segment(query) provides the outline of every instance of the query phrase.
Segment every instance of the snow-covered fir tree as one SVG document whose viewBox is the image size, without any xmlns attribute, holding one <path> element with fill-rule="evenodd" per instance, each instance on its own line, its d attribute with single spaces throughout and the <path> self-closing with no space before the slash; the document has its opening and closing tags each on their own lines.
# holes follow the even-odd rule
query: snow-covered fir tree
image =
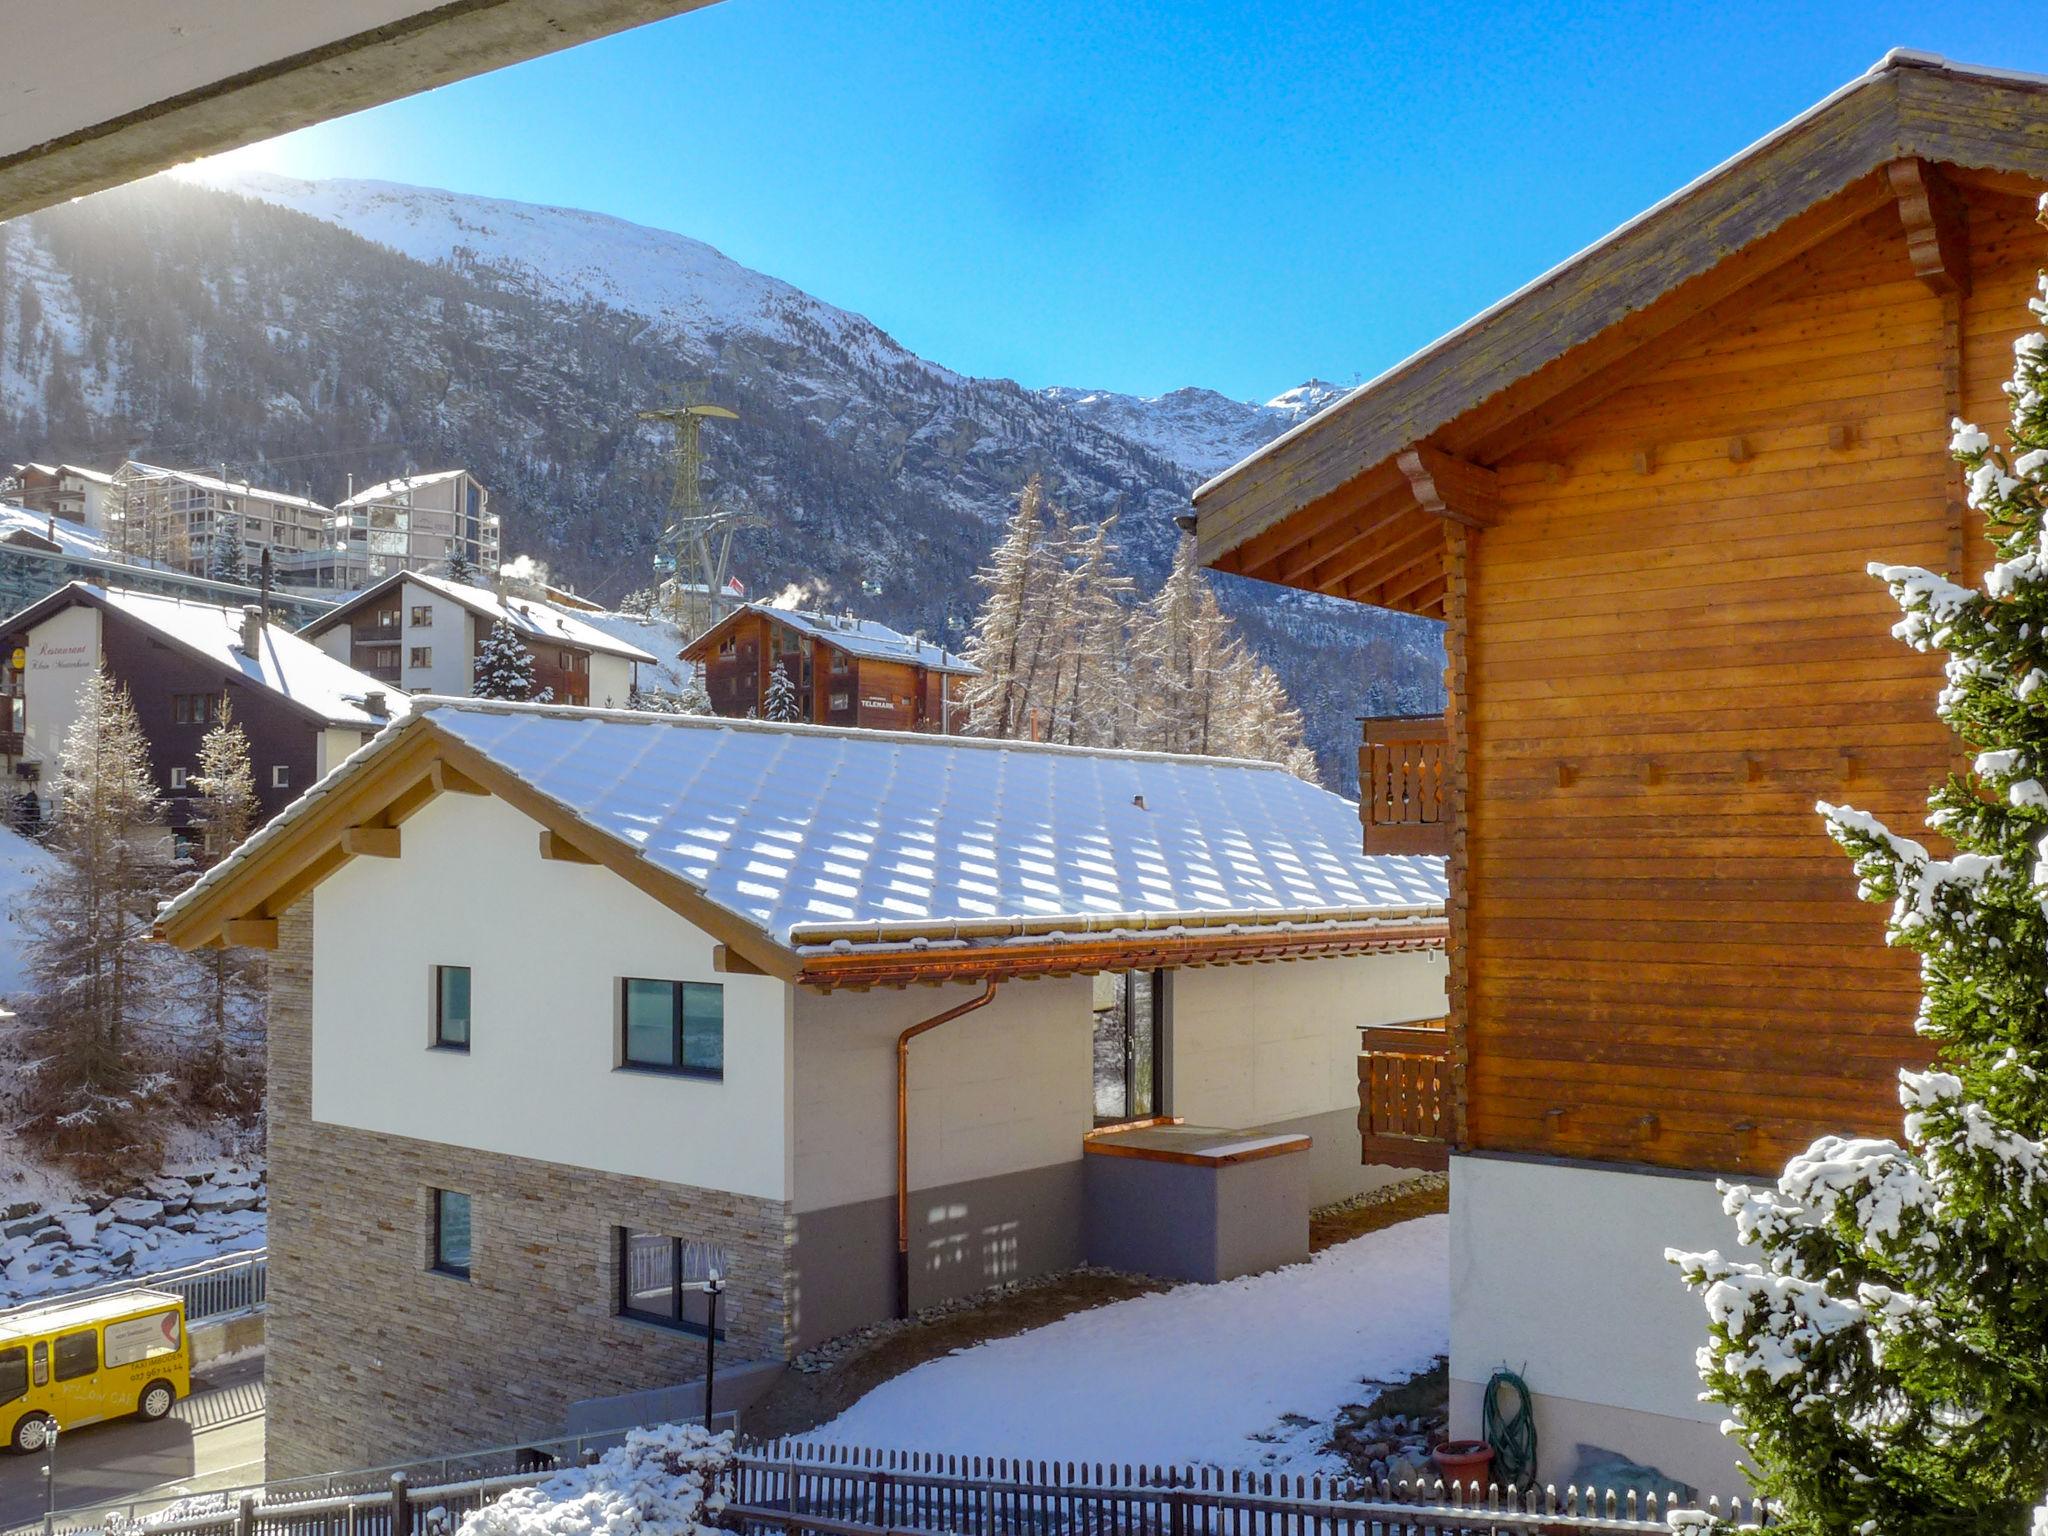
<svg viewBox="0 0 2048 1536">
<path fill-rule="evenodd" d="M 519 701 L 548 702 L 552 696 L 550 688 L 534 692 L 535 671 L 532 654 L 513 628 L 502 619 L 493 624 L 480 648 L 474 667 L 473 696 Z"/>
<path fill-rule="evenodd" d="M 155 1028 L 167 989 L 157 983 L 171 961 L 168 950 L 149 939 L 156 906 L 177 885 L 183 867 L 169 856 L 145 742 L 127 693 L 99 670 L 80 687 L 76 717 L 61 746 L 54 822 L 49 841 L 56 856 L 21 914 L 28 976 L 14 1085 L 23 1132 L 57 1154 L 93 1161 L 149 1152 L 156 1142 L 152 1114 L 173 1084 Z"/>
<path fill-rule="evenodd" d="M 778 663 L 771 671 L 768 685 L 763 701 L 762 717 L 771 722 L 786 723 L 799 722 L 802 717 L 800 697 L 797 686 L 789 672 L 786 663 Z"/>
<path fill-rule="evenodd" d="M 692 669 L 680 693 L 674 696 L 676 713 L 699 716 L 707 716 L 715 713 L 701 669 Z"/>
<path fill-rule="evenodd" d="M 2024 1531 L 2048 1489 L 2048 787 L 2048 338 L 2035 332 L 2018 343 L 2008 452 L 1959 420 L 1952 447 L 1967 471 L 1968 500 L 1985 518 L 1998 556 L 1979 590 L 1916 567 L 1873 565 L 1905 613 L 1895 632 L 1914 649 L 1948 656 L 1937 712 L 1975 753 L 1972 769 L 1933 790 L 1928 823 L 1956 849 L 1944 858 L 1853 807 L 1818 806 L 1830 833 L 1853 858 L 1865 898 L 1891 904 L 1887 941 L 1922 956 L 1923 997 L 1916 1025 L 1938 1056 L 1933 1070 L 1900 1073 L 1903 1141 L 1825 1137 L 1789 1163 L 1774 1187 L 1725 1189 L 1738 1240 L 1761 1248 L 1760 1262 L 1674 1251 L 1670 1256 L 1706 1301 L 1710 1340 L 1700 1356 L 1707 1399 L 1725 1403 L 1779 1531 L 1866 1536 Z"/>
<path fill-rule="evenodd" d="M 214 524 L 209 555 L 208 574 L 214 580 L 242 584 L 249 581 L 249 572 L 243 546 L 239 518 L 221 517 Z"/>
<path fill-rule="evenodd" d="M 248 952 L 219 946 L 199 957 L 206 973 L 210 1026 L 203 1044 L 186 1052 L 185 1072 L 195 1101 L 216 1109 L 248 1108 L 253 1074 L 235 1052 L 236 1036 L 256 1008 L 262 979 L 260 958 Z M 225 704 L 219 720 L 202 739 L 195 772 L 189 781 L 196 795 L 193 809 L 204 836 L 202 863 L 216 864 L 249 837 L 259 810 L 249 741 Z"/>
<path fill-rule="evenodd" d="M 462 585 L 479 586 L 479 573 L 473 562 L 469 559 L 465 545 L 458 541 L 447 563 L 447 578 Z"/>
</svg>

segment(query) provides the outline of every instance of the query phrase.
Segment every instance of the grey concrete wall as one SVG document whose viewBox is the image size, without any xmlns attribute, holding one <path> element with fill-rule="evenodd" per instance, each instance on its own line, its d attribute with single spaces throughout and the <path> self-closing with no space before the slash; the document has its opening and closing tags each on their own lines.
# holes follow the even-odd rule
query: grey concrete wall
<svg viewBox="0 0 2048 1536">
<path fill-rule="evenodd" d="M 594 1435 L 652 1424 L 701 1421 L 703 1406 L 703 1380 L 702 1376 L 681 1384 L 577 1402 L 570 1406 L 563 1431 L 570 1435 Z M 789 1368 L 784 1361 L 738 1362 L 718 1365 L 713 1394 L 713 1416 L 729 1413 L 741 1414 L 775 1384 Z"/>
<path fill-rule="evenodd" d="M 265 1315 L 261 1310 L 223 1319 L 191 1324 L 188 1331 L 192 1367 L 198 1369 L 224 1357 L 263 1347 L 265 1342 Z"/>
<path fill-rule="evenodd" d="M 1312 1147 L 1298 1159 L 1306 1164 L 1305 1185 L 1310 1208 L 1333 1204 L 1367 1192 L 1417 1177 L 1420 1170 L 1374 1164 L 1362 1165 L 1356 1102 L 1344 1109 L 1273 1122 L 1259 1128 L 1266 1133 L 1301 1133 L 1312 1137 Z"/>
<path fill-rule="evenodd" d="M 1086 1249 L 1089 1262 L 1163 1278 L 1209 1283 L 1308 1259 L 1307 1153 L 1297 1153 L 1232 1164 L 1205 1165 L 1101 1155 L 1085 1158 Z"/>
<path fill-rule="evenodd" d="M 1071 1267 L 1084 1260 L 1082 1162 L 1073 1162 L 912 1192 L 910 1204 L 911 1304 L 913 1310 L 1006 1282 Z M 796 1214 L 791 1306 L 797 1348 L 807 1347 L 842 1332 L 894 1315 L 895 1203 L 892 1196 Z"/>
</svg>

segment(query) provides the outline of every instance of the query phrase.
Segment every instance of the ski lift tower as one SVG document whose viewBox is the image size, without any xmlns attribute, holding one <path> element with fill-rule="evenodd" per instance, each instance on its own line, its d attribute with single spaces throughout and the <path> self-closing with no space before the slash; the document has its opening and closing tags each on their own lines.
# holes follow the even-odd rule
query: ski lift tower
<svg viewBox="0 0 2048 1536">
<path fill-rule="evenodd" d="M 735 411 L 700 401 L 690 389 L 681 404 L 638 411 L 638 420 L 667 423 L 675 433 L 670 519 L 662 534 L 663 551 L 673 577 L 673 617 L 683 635 L 694 638 L 720 619 L 732 601 L 725 589 L 730 575 L 733 536 L 742 528 L 768 526 L 765 517 L 741 506 L 706 506 L 701 477 L 704 455 L 701 432 L 707 420 L 738 421 Z"/>
</svg>

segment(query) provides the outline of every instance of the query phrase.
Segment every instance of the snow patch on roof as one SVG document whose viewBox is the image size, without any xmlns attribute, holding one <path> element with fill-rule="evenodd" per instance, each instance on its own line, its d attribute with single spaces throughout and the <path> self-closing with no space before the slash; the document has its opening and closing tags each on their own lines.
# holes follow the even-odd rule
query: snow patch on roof
<svg viewBox="0 0 2048 1536">
<path fill-rule="evenodd" d="M 940 672 L 979 675 L 980 668 L 935 643 L 908 636 L 876 621 L 756 603 L 739 610 L 760 613 L 803 633 L 856 656 L 907 663 Z"/>
<path fill-rule="evenodd" d="M 412 491 L 449 481 L 466 473 L 465 469 L 458 468 L 443 471 L 415 474 L 381 482 L 355 493 L 336 503 L 336 509 L 351 508 L 402 498 Z"/>
</svg>

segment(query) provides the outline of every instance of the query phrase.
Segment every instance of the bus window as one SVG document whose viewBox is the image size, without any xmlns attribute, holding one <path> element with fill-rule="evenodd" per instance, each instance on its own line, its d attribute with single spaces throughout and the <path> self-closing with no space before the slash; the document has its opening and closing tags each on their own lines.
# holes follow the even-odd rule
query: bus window
<svg viewBox="0 0 2048 1536">
<path fill-rule="evenodd" d="M 47 1386 L 49 1379 L 48 1344 L 44 1341 L 38 1341 L 33 1346 L 33 1359 L 32 1384 L 38 1387 Z"/>
<path fill-rule="evenodd" d="M 27 1350 L 23 1345 L 0 1350 L 0 1403 L 9 1402 L 26 1394 L 29 1383 Z"/>
<path fill-rule="evenodd" d="M 98 1367 L 98 1336 L 95 1330 L 88 1329 L 58 1336 L 55 1342 L 55 1374 L 57 1380 L 62 1381 L 92 1374 Z"/>
</svg>

